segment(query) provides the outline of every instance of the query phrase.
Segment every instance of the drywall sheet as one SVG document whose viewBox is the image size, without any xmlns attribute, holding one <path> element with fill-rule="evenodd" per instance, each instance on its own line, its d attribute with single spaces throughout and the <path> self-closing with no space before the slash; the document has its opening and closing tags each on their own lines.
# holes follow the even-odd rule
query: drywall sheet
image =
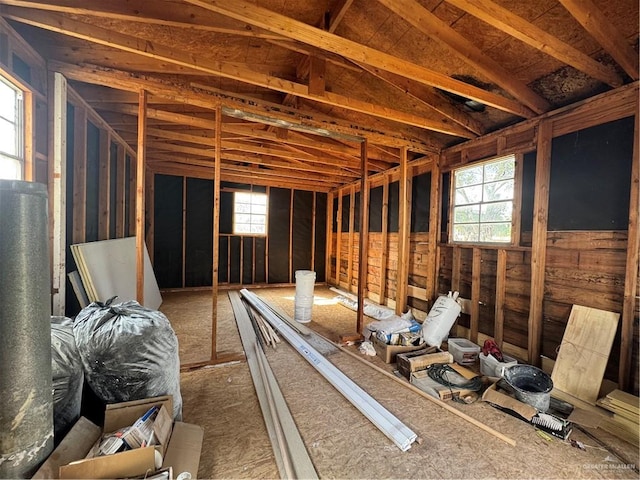
<svg viewBox="0 0 640 480">
<path fill-rule="evenodd" d="M 554 388 L 592 404 L 596 402 L 618 324 L 619 314 L 578 305 L 573 305 L 554 367 L 552 377 Z"/>
<path fill-rule="evenodd" d="M 114 296 L 118 297 L 117 301 L 122 302 L 136 299 L 136 241 L 135 237 L 124 238 L 72 245 L 72 251 L 80 268 L 81 277 L 90 301 L 99 301 L 103 302 Z M 144 306 L 156 310 L 161 305 L 162 300 L 154 272 L 145 246 L 144 259 Z"/>
</svg>

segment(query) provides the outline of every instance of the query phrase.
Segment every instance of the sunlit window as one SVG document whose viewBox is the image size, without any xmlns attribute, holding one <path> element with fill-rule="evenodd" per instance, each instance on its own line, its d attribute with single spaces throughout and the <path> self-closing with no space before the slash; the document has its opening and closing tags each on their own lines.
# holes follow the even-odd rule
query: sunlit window
<svg viewBox="0 0 640 480">
<path fill-rule="evenodd" d="M 515 156 L 505 156 L 494 160 L 455 170 L 453 176 L 452 241 L 457 242 L 484 243 L 511 243 L 513 206 L 515 179 Z"/>
<path fill-rule="evenodd" d="M 234 219 L 233 226 L 234 234 L 249 235 L 266 235 L 267 217 L 267 195 L 262 193 L 236 192 L 234 195 Z"/>
<path fill-rule="evenodd" d="M 23 102 L 23 92 L 6 79 L 0 77 L 0 178 L 7 179 L 22 179 L 24 168 L 24 143 Z"/>
</svg>

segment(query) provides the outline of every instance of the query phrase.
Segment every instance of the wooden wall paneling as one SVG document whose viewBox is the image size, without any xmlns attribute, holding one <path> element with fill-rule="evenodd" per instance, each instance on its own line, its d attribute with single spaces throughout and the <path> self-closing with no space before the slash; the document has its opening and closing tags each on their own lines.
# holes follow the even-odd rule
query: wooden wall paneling
<svg viewBox="0 0 640 480">
<path fill-rule="evenodd" d="M 462 257 L 462 248 L 455 246 L 453 248 L 453 260 L 452 264 L 451 285 L 451 292 L 460 291 L 461 281 Z"/>
<path fill-rule="evenodd" d="M 382 188 L 383 188 L 381 238 L 380 272 L 380 296 L 379 303 L 385 305 L 387 304 L 386 298 L 387 296 L 387 275 L 388 253 L 388 233 L 389 187 L 389 175 L 384 175 Z"/>
<path fill-rule="evenodd" d="M 66 80 L 60 73 L 52 73 L 49 78 L 48 111 L 48 139 L 50 156 L 49 169 L 49 201 L 51 232 L 50 244 L 52 249 L 51 261 L 52 265 L 52 314 L 58 316 L 65 316 L 66 278 L 66 193 L 66 162 L 67 86 Z"/>
<path fill-rule="evenodd" d="M 440 182 L 440 172 L 437 164 L 431 168 L 430 204 L 431 208 L 429 216 L 428 253 L 428 269 L 426 289 L 426 299 L 430 301 L 434 301 L 436 296 L 439 259 L 439 249 L 438 242 L 440 222 Z"/>
<path fill-rule="evenodd" d="M 494 339 L 498 347 L 502 348 L 503 340 L 504 316 L 504 309 L 506 289 L 507 252 L 507 249 L 498 249 L 497 255 L 496 278 L 495 305 L 494 335 Z"/>
<path fill-rule="evenodd" d="M 74 145 L 71 147 L 74 149 L 73 202 L 73 223 L 72 244 L 81 243 L 85 241 L 86 214 L 86 181 L 87 141 L 86 137 L 87 123 L 86 110 L 81 107 L 75 108 L 74 125 Z"/>
<path fill-rule="evenodd" d="M 335 254 L 334 245 L 332 241 L 333 235 L 333 215 L 334 193 L 330 191 L 327 195 L 326 227 L 326 243 L 325 266 L 325 274 L 326 282 L 328 283 L 332 280 L 331 273 L 331 260 L 332 254 Z"/>
<path fill-rule="evenodd" d="M 364 301 L 366 297 L 367 288 L 368 256 L 368 246 L 369 240 L 368 236 L 369 214 L 369 188 L 368 173 L 367 142 L 366 139 L 361 143 L 361 159 L 360 206 L 359 256 L 358 261 L 359 268 L 358 277 L 358 298 L 357 327 L 356 331 L 360 334 L 363 332 L 364 320 Z"/>
<path fill-rule="evenodd" d="M 640 227 L 639 223 L 640 209 L 640 161 L 639 128 L 640 116 L 636 112 L 634 130 L 633 160 L 632 165 L 629 210 L 628 243 L 627 248 L 623 306 L 621 318 L 621 343 L 618 382 L 621 389 L 628 390 L 630 386 L 630 381 L 633 374 L 632 359 L 635 308 L 637 301 L 636 294 L 638 283 L 640 240 Z"/>
<path fill-rule="evenodd" d="M 395 311 L 397 315 L 401 315 L 405 311 L 407 304 L 407 294 L 409 267 L 409 253 L 411 221 L 411 207 L 412 177 L 410 174 L 408 163 L 408 151 L 406 147 L 402 147 L 400 153 L 399 210 L 398 256 L 396 303 Z"/>
<path fill-rule="evenodd" d="M 126 201 L 125 194 L 126 193 L 125 184 L 126 158 L 124 146 L 119 144 L 117 149 L 116 190 L 116 238 L 120 238 L 124 237 L 125 211 L 125 205 Z"/>
<path fill-rule="evenodd" d="M 222 156 L 221 147 L 222 121 L 222 112 L 221 107 L 216 107 L 215 124 L 214 179 L 213 212 L 212 245 L 213 249 L 212 260 L 212 306 L 211 329 L 211 362 L 215 362 L 218 358 L 217 349 L 217 308 L 218 304 L 219 268 L 218 262 L 220 239 L 220 176 Z M 230 279 L 229 272 L 226 278 Z M 227 260 L 227 266 L 231 262 Z"/>
<path fill-rule="evenodd" d="M 471 283 L 471 301 L 470 324 L 470 340 L 477 344 L 480 310 L 480 290 L 481 276 L 482 250 L 477 247 L 473 249 Z"/>
<path fill-rule="evenodd" d="M 535 185 L 532 242 L 530 298 L 530 305 L 528 323 L 528 359 L 529 363 L 536 366 L 540 364 L 541 341 L 543 314 L 543 308 L 547 238 L 547 229 L 551 156 L 552 131 L 553 126 L 551 121 L 545 120 L 540 123 L 538 135 L 538 144 L 536 162 Z"/>
<path fill-rule="evenodd" d="M 354 239 L 355 217 L 355 185 L 351 184 L 349 191 L 350 199 L 349 221 L 347 261 L 347 279 L 348 291 L 352 293 L 353 269 L 353 259 Z"/>
<path fill-rule="evenodd" d="M 136 247 L 136 299 L 141 305 L 144 304 L 144 271 L 145 249 L 145 213 L 144 209 L 145 201 L 145 194 L 144 190 L 145 182 L 146 134 L 146 114 L 148 95 L 144 89 L 139 92 L 138 112 L 137 150 L 136 157 L 136 191 L 135 225 Z"/>
<path fill-rule="evenodd" d="M 98 236 L 99 240 L 105 240 L 109 238 L 109 221 L 110 217 L 109 213 L 110 202 L 109 204 L 110 185 L 111 185 L 109 156 L 110 152 L 111 136 L 109 132 L 100 128 L 99 147 L 99 155 L 98 159 L 99 165 L 99 176 L 100 180 L 99 187 L 99 213 Z"/>
</svg>

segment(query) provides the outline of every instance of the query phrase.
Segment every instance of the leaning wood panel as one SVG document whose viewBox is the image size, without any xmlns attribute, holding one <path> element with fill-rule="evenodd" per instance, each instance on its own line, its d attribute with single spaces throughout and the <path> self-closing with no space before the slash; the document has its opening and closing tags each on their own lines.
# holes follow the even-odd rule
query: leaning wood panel
<svg viewBox="0 0 640 480">
<path fill-rule="evenodd" d="M 571 312 L 552 374 L 554 388 L 588 402 L 594 404 L 598 397 L 601 383 L 617 327 L 619 314 L 612 312 L 574 305 Z"/>
</svg>

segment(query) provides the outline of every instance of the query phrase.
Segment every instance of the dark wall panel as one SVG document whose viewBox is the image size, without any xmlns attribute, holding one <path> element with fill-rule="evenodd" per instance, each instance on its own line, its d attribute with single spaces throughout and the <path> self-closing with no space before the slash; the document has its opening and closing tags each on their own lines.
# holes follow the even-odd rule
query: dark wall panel
<svg viewBox="0 0 640 480">
<path fill-rule="evenodd" d="M 399 183 L 400 182 L 396 181 L 389 184 L 389 191 L 388 193 L 389 197 L 388 202 L 389 202 L 388 209 L 388 232 L 399 232 Z"/>
<path fill-rule="evenodd" d="M 289 242 L 290 204 L 291 189 L 271 188 L 269 198 L 269 209 L 268 228 L 269 242 L 268 265 L 268 283 L 285 283 L 290 281 L 289 274 Z"/>
<path fill-rule="evenodd" d="M 124 236 L 126 237 L 130 236 L 135 232 L 130 232 L 130 223 L 129 221 L 131 209 L 134 207 L 132 197 L 136 193 L 131 191 L 131 184 L 130 180 L 132 172 L 132 168 L 135 168 L 135 165 L 132 165 L 132 159 L 128 153 L 125 157 L 125 174 L 124 178 L 125 186 L 124 190 L 125 192 L 125 201 L 124 224 Z"/>
<path fill-rule="evenodd" d="M 523 160 L 523 173 L 522 186 L 521 209 L 521 232 L 531 232 L 533 227 L 533 208 L 535 189 L 535 173 L 537 152 L 533 151 L 525 154 Z"/>
<path fill-rule="evenodd" d="M 266 283 L 266 237 L 256 237 L 255 240 L 255 274 L 254 283 Z"/>
<path fill-rule="evenodd" d="M 634 127 L 634 118 L 630 117 L 582 130 L 552 139 L 551 172 L 549 199 L 548 230 L 626 230 L 628 226 L 631 166 L 633 157 Z"/>
<path fill-rule="evenodd" d="M 210 286 L 212 283 L 212 267 L 213 247 L 212 243 L 213 229 L 213 181 L 205 179 L 187 178 L 186 183 L 186 224 L 185 275 L 185 287 Z"/>
<path fill-rule="evenodd" d="M 219 233 L 232 234 L 233 232 L 233 201 L 234 197 L 232 192 L 220 192 L 220 211 L 219 216 L 220 220 L 219 227 Z"/>
<path fill-rule="evenodd" d="M 230 253 L 229 257 L 230 269 L 230 276 L 229 281 L 236 284 L 241 282 L 241 237 L 237 236 L 232 236 L 229 241 L 230 243 Z"/>
<path fill-rule="evenodd" d="M 359 232 L 360 230 L 360 211 L 361 207 L 360 196 L 360 192 L 356 192 L 354 196 L 354 205 L 355 203 L 354 212 L 354 232 Z"/>
<path fill-rule="evenodd" d="M 67 186 L 66 191 L 66 244 L 67 242 L 65 259 L 66 265 L 66 272 L 70 273 L 78 269 L 77 268 L 69 247 L 72 243 L 73 233 L 73 194 L 74 172 L 74 147 L 73 149 L 75 135 L 74 134 L 75 110 L 73 106 L 68 103 L 67 108 L 66 140 L 68 148 L 66 150 L 66 182 Z M 68 316 L 75 316 L 81 309 L 80 305 L 73 291 L 70 281 L 67 276 L 66 282 L 65 307 L 65 314 Z"/>
<path fill-rule="evenodd" d="M 447 172 L 442 175 L 441 188 L 442 192 L 441 197 L 441 234 L 444 238 L 448 229 L 449 215 L 450 197 L 450 182 L 451 176 L 449 172 Z"/>
<path fill-rule="evenodd" d="M 430 201 L 431 174 L 432 173 L 428 172 L 414 177 L 412 183 L 412 195 L 411 218 L 411 232 L 429 232 Z"/>
<path fill-rule="evenodd" d="M 118 145 L 113 141 L 110 146 L 109 157 L 109 168 L 110 182 L 109 186 L 110 190 L 109 203 L 109 238 L 112 239 L 116 238 L 117 210 L 116 212 L 117 198 L 117 155 Z"/>
<path fill-rule="evenodd" d="M 332 228 L 332 232 L 337 234 L 338 230 L 338 224 L 337 226 L 338 218 L 338 199 L 336 195 L 333 199 L 333 203 L 332 207 L 333 209 Z"/>
<path fill-rule="evenodd" d="M 383 195 L 383 187 L 381 186 L 370 189 L 369 219 L 369 232 L 382 232 L 382 217 Z"/>
<path fill-rule="evenodd" d="M 313 192 L 295 190 L 293 200 L 292 251 L 292 265 L 291 278 L 295 280 L 295 270 L 311 270 L 312 252 L 313 214 Z"/>
<path fill-rule="evenodd" d="M 315 229 L 314 269 L 316 272 L 316 279 L 318 282 L 322 282 L 326 281 L 326 233 L 327 197 L 326 193 L 316 193 L 316 206 Z"/>
<path fill-rule="evenodd" d="M 86 169 L 86 233 L 85 237 L 87 242 L 96 241 L 99 239 L 99 211 L 100 207 L 99 203 L 100 169 L 100 130 L 92 122 L 87 122 Z"/>
<path fill-rule="evenodd" d="M 351 195 L 344 195 L 342 198 L 342 209 L 341 228 L 341 232 L 349 232 L 350 215 L 351 201 Z"/>
<path fill-rule="evenodd" d="M 253 253 L 254 247 L 254 237 L 244 236 L 246 237 L 242 237 L 242 251 L 243 255 L 242 262 L 242 283 L 246 285 L 254 283 L 253 276 L 253 269 L 254 257 Z"/>
<path fill-rule="evenodd" d="M 182 242 L 183 210 L 182 206 L 183 190 L 183 177 L 155 174 L 154 216 L 155 229 L 154 236 L 154 270 L 160 288 L 182 288 L 183 249 Z"/>
<path fill-rule="evenodd" d="M 218 279 L 219 283 L 228 283 L 229 281 L 228 267 L 229 263 L 228 261 L 229 249 L 229 236 L 220 236 L 219 240 L 218 271 Z"/>
</svg>

